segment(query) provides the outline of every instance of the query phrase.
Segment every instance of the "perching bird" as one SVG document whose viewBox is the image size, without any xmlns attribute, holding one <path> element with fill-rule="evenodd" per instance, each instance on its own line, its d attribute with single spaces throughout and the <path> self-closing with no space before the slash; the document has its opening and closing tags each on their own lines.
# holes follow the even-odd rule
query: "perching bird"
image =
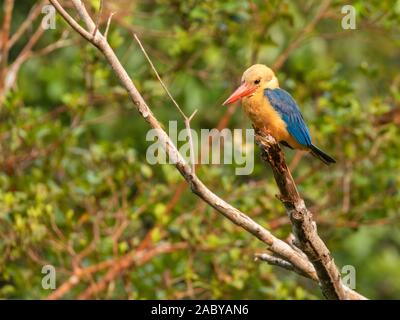
<svg viewBox="0 0 400 320">
<path fill-rule="evenodd" d="M 295 101 L 289 93 L 279 87 L 279 83 L 273 71 L 265 65 L 255 64 L 246 70 L 243 74 L 240 87 L 222 104 L 226 105 L 242 99 L 242 105 L 245 112 L 252 122 L 256 129 L 266 132 L 273 136 L 279 142 L 293 149 L 298 149 L 307 150 L 313 155 L 328 165 L 337 161 L 318 148 L 312 142 L 310 134 L 299 108 Z"/>
</svg>

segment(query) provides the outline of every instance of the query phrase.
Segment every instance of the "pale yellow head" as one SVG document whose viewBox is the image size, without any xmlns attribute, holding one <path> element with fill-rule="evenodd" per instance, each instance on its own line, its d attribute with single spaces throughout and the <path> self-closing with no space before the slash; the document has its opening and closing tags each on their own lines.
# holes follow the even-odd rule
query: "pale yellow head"
<svg viewBox="0 0 400 320">
<path fill-rule="evenodd" d="M 243 83 L 250 85 L 254 85 L 261 89 L 267 89 L 265 88 L 274 89 L 279 87 L 279 83 L 273 71 L 268 67 L 264 65 L 260 64 L 255 64 L 250 67 L 244 72 L 241 80 L 243 85 Z"/>
<path fill-rule="evenodd" d="M 262 92 L 266 89 L 274 89 L 279 87 L 279 83 L 274 73 L 271 69 L 264 65 L 260 64 L 255 64 L 248 68 L 243 74 L 241 81 L 241 85 L 224 103 L 224 105 L 232 103 L 242 98 L 247 97 L 249 98 L 254 95 L 258 93 Z"/>
</svg>

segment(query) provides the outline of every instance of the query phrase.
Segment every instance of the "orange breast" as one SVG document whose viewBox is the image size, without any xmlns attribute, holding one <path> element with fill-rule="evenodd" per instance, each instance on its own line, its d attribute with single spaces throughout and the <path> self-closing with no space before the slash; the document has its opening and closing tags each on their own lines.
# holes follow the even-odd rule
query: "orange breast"
<svg viewBox="0 0 400 320">
<path fill-rule="evenodd" d="M 274 137 L 278 141 L 284 141 L 288 143 L 292 148 L 299 149 L 307 149 L 300 145 L 290 134 L 287 130 L 285 122 L 281 118 L 279 114 L 270 104 L 268 100 L 264 95 L 262 91 L 260 92 L 256 92 L 253 96 L 244 98 L 242 100 L 242 105 L 245 113 L 250 119 L 255 127 L 260 130 L 268 133 Z"/>
</svg>

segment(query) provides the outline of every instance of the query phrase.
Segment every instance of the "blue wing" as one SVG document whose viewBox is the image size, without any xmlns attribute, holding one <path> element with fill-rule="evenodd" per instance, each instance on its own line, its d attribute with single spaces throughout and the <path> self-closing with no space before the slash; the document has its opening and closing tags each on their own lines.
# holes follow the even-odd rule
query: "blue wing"
<svg viewBox="0 0 400 320">
<path fill-rule="evenodd" d="M 282 89 L 278 88 L 274 89 L 265 89 L 264 93 L 271 105 L 280 115 L 283 121 L 286 123 L 288 132 L 294 137 L 299 144 L 306 146 L 311 146 L 312 144 L 310 134 L 307 126 L 305 123 L 299 108 L 294 100 L 289 93 Z"/>
</svg>

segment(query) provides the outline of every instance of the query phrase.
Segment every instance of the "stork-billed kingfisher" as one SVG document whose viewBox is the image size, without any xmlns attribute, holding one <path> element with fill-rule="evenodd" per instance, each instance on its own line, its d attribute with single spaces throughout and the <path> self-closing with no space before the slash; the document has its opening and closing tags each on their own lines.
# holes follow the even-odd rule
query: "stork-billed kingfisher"
<svg viewBox="0 0 400 320">
<path fill-rule="evenodd" d="M 328 165 L 337 161 L 316 147 L 312 142 L 309 130 L 304 120 L 298 105 L 289 93 L 279 87 L 279 83 L 273 71 L 265 65 L 259 64 L 255 64 L 246 70 L 243 74 L 240 87 L 236 89 L 233 93 L 222 105 L 226 105 L 241 99 L 243 108 L 245 112 L 252 122 L 255 128 L 270 134 L 280 143 L 293 149 L 300 149 L 309 151 L 314 156 L 323 162 Z"/>
</svg>

